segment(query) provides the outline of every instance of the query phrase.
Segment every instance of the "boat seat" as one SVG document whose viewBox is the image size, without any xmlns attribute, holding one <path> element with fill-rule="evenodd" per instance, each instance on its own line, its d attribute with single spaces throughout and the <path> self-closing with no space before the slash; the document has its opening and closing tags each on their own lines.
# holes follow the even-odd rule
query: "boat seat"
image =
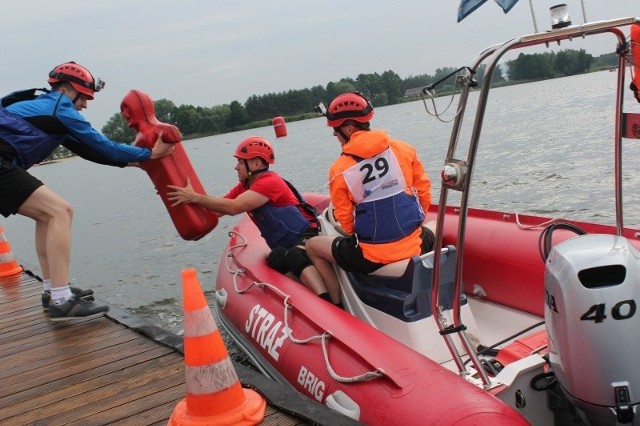
<svg viewBox="0 0 640 426">
<path fill-rule="evenodd" d="M 413 322 L 431 316 L 431 300 L 434 252 L 433 251 L 420 256 L 415 256 L 406 262 L 406 267 L 403 274 L 397 277 L 355 273 L 346 273 L 355 292 L 363 303 L 382 311 L 405 322 Z M 440 304 L 446 310 L 453 308 L 453 301 L 456 255 L 455 246 L 448 246 L 443 250 L 440 260 Z M 466 296 L 461 293 L 461 306 L 467 303 Z"/>
</svg>

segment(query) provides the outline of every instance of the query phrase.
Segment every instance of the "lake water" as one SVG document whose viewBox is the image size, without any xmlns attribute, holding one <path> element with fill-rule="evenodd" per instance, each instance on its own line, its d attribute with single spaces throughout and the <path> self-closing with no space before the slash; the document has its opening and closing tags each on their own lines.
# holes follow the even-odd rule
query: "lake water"
<svg viewBox="0 0 640 426">
<path fill-rule="evenodd" d="M 476 164 L 470 204 L 478 207 L 612 223 L 615 217 L 613 191 L 613 128 L 615 73 L 608 71 L 496 89 L 491 93 Z M 75 207 L 71 276 L 73 284 L 85 288 L 93 288 L 99 298 L 136 314 L 155 324 L 182 334 L 181 269 L 195 267 L 204 291 L 212 290 L 221 254 L 228 239 L 227 233 L 240 217 L 223 217 L 215 230 L 199 241 L 185 241 L 180 238 L 151 182 L 143 170 L 135 168 L 121 169 L 96 165 L 79 158 L 31 168 L 31 172 Z M 329 165 L 339 154 L 339 144 L 323 118 L 287 123 L 288 137 L 276 140 L 272 126 L 188 141 L 183 144 L 208 194 L 221 196 L 237 182 L 233 152 L 238 142 L 249 135 L 264 136 L 273 142 L 276 153 L 275 169 L 303 192 L 327 192 L 326 180 Z M 439 199 L 439 175 L 449 142 L 451 124 L 441 122 L 426 113 L 422 101 L 376 109 L 373 127 L 387 129 L 392 136 L 415 145 L 432 180 L 434 203 Z M 40 273 L 33 245 L 34 224 L 31 220 L 17 216 L 0 220 L 18 261 L 33 272 Z M 640 202 L 634 191 L 640 184 L 639 164 L 640 142 L 626 139 L 624 177 L 627 226 L 639 226 Z M 628 92 L 627 111 L 640 111 L 640 107 Z M 449 99 L 438 99 L 438 105 L 445 106 Z M 464 124 L 472 125 L 469 117 Z"/>
</svg>

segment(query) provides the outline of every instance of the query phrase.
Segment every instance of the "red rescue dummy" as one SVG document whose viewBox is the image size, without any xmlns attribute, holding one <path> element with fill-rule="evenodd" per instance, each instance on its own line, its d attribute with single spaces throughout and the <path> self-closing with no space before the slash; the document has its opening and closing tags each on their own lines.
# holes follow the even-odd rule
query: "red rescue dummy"
<svg viewBox="0 0 640 426">
<path fill-rule="evenodd" d="M 167 185 L 186 186 L 188 179 L 195 191 L 205 195 L 205 191 L 191 164 L 186 152 L 181 144 L 181 133 L 177 127 L 166 123 L 159 122 L 155 116 L 154 103 L 147 93 L 132 89 L 123 99 L 121 103 L 121 112 L 129 127 L 135 129 L 137 133 L 134 144 L 141 147 L 152 148 L 161 132 L 163 141 L 175 144 L 175 149 L 171 154 L 160 159 L 149 160 L 141 163 L 141 167 L 147 172 L 166 207 L 173 222 L 180 236 L 186 240 L 198 240 L 214 229 L 218 222 L 218 217 L 215 213 L 194 204 L 183 204 L 172 207 L 167 197 Z"/>
<path fill-rule="evenodd" d="M 636 23 L 631 26 L 630 35 L 630 39 L 631 51 L 633 59 L 633 76 L 630 88 L 634 92 L 634 96 L 639 103 L 640 101 L 640 24 Z"/>
</svg>

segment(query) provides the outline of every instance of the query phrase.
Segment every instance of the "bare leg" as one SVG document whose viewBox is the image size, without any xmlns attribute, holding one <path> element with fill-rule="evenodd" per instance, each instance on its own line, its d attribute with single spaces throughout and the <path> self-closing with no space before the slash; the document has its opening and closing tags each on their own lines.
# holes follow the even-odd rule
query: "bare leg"
<svg viewBox="0 0 640 426">
<path fill-rule="evenodd" d="M 34 219 L 36 223 L 35 244 L 37 254 L 44 278 L 50 278 L 52 287 L 63 287 L 69 284 L 69 269 L 71 246 L 71 227 L 73 215 L 73 208 L 67 201 L 45 186 L 41 186 L 23 203 L 18 212 L 22 215 Z"/>
<path fill-rule="evenodd" d="M 50 275 L 48 261 L 46 253 L 46 242 L 47 224 L 41 221 L 35 220 L 35 244 L 36 252 L 39 262 L 43 279 L 50 279 Z"/>
<path fill-rule="evenodd" d="M 307 254 L 321 276 L 333 302 L 340 303 L 340 287 L 338 279 L 332 263 L 333 259 L 331 252 L 331 247 L 334 237 L 328 236 L 318 236 L 307 240 L 306 247 Z"/>
<path fill-rule="evenodd" d="M 317 295 L 322 293 L 327 292 L 327 290 L 321 275 L 318 271 L 312 264 L 303 269 L 300 275 L 300 280 L 304 285 L 306 287 Z"/>
</svg>

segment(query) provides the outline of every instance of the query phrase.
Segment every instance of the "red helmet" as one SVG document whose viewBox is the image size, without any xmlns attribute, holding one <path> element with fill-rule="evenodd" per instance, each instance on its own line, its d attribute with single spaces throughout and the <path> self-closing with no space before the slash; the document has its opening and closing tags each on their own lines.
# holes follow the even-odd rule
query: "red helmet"
<svg viewBox="0 0 640 426">
<path fill-rule="evenodd" d="M 89 71 L 88 69 L 72 61 L 57 65 L 49 74 L 48 83 L 52 84 L 60 82 L 67 82 L 71 84 L 75 90 L 87 96 L 89 100 L 94 99 L 94 93 L 99 91 L 104 87 L 105 83 L 100 79 L 95 79 Z"/>
<path fill-rule="evenodd" d="M 274 152 L 269 142 L 265 139 L 260 137 L 253 136 L 245 139 L 237 146 L 234 157 L 246 160 L 248 160 L 259 157 L 266 161 L 269 164 L 274 164 L 275 158 Z"/>
<path fill-rule="evenodd" d="M 328 126 L 334 128 L 339 127 L 347 120 L 353 120 L 362 123 L 370 122 L 374 115 L 373 107 L 367 98 L 357 92 L 349 92 L 337 96 L 331 103 L 326 113 L 327 122 Z"/>
</svg>

